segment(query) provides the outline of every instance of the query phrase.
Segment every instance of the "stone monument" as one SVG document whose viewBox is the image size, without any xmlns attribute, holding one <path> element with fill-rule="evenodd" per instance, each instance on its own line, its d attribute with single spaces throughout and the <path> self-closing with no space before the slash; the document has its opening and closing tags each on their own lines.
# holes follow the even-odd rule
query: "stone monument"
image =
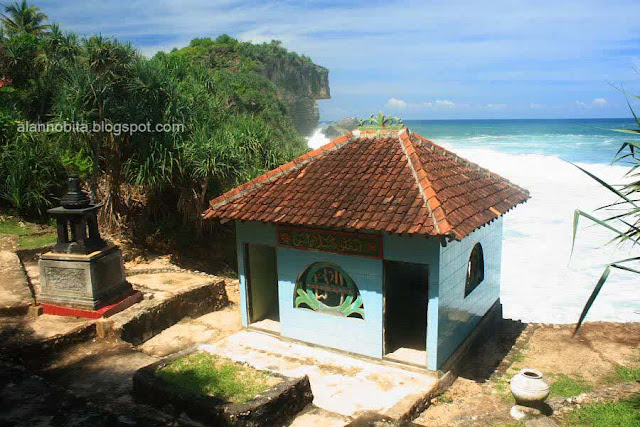
<svg viewBox="0 0 640 427">
<path fill-rule="evenodd" d="M 97 214 L 102 205 L 91 204 L 88 195 L 81 190 L 79 180 L 71 176 L 68 191 L 61 199 L 62 206 L 47 210 L 57 220 L 57 242 L 53 250 L 42 255 L 39 262 L 41 291 L 37 301 L 44 306 L 44 313 L 63 314 L 46 309 L 50 305 L 95 311 L 107 306 L 120 302 L 135 294 L 131 285 L 126 280 L 121 250 L 117 246 L 102 239 L 99 234 Z"/>
</svg>

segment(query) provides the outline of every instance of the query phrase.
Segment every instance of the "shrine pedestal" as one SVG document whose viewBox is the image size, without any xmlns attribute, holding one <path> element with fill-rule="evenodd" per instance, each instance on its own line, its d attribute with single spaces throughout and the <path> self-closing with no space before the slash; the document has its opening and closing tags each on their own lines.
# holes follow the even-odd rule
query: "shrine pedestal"
<svg viewBox="0 0 640 427">
<path fill-rule="evenodd" d="M 96 310 L 119 301 L 129 296 L 134 292 L 132 286 L 126 280 L 121 251 L 118 247 L 112 244 L 107 244 L 103 249 L 87 254 L 76 254 L 49 252 L 42 255 L 39 262 L 41 291 L 38 297 L 38 302 L 55 305 L 90 310 Z"/>
</svg>

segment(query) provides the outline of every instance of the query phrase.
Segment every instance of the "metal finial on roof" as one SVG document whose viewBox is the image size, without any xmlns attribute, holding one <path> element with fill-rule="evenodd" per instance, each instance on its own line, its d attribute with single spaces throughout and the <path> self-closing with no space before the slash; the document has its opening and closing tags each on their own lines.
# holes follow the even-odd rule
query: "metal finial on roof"
<svg viewBox="0 0 640 427">
<path fill-rule="evenodd" d="M 359 120 L 358 130 L 379 130 L 384 129 L 395 130 L 402 129 L 404 126 L 403 120 L 399 118 L 392 116 L 386 116 L 380 111 L 377 116 L 372 115 L 367 119 Z"/>
</svg>

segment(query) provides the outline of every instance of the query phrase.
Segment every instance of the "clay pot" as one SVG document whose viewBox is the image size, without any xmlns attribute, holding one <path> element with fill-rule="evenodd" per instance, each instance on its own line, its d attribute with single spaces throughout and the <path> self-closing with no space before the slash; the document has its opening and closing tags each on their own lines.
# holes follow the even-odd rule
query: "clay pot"
<svg viewBox="0 0 640 427">
<path fill-rule="evenodd" d="M 517 403 L 521 405 L 532 406 L 543 402 L 549 396 L 549 386 L 540 371 L 533 369 L 523 369 L 517 374 L 513 376 L 510 382 L 511 391 Z"/>
</svg>

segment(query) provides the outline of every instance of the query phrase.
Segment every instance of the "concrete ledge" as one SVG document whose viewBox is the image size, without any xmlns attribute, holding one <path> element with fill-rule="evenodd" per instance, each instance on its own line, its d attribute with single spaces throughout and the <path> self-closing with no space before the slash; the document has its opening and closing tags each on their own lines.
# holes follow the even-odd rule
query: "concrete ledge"
<svg viewBox="0 0 640 427">
<path fill-rule="evenodd" d="M 206 425 L 225 426 L 247 426 L 286 425 L 305 407 L 313 401 L 313 396 L 308 377 L 292 378 L 282 377 L 284 381 L 253 399 L 245 403 L 229 403 L 215 397 L 197 394 L 177 387 L 155 375 L 156 371 L 169 364 L 175 360 L 193 353 L 194 349 L 179 353 L 142 368 L 137 371 L 133 378 L 133 395 L 136 402 L 152 405 L 164 411 L 171 410 L 176 417 L 183 412 L 194 420 L 202 422 Z"/>
<path fill-rule="evenodd" d="M 226 285 L 224 280 L 218 280 L 207 284 L 187 289 L 182 292 L 174 294 L 165 299 L 146 299 L 132 307 L 107 319 L 102 319 L 97 322 L 97 333 L 100 338 L 107 339 L 120 339 L 136 345 L 141 344 L 186 317 L 197 317 L 220 309 L 229 303 L 226 291 Z"/>
<path fill-rule="evenodd" d="M 440 377 L 437 384 L 432 390 L 425 394 L 414 394 L 406 397 L 392 407 L 385 411 L 383 415 L 392 419 L 407 423 L 418 417 L 422 412 L 430 406 L 432 400 L 439 395 L 443 393 L 452 385 L 456 378 L 452 373 L 448 372 Z"/>
</svg>

